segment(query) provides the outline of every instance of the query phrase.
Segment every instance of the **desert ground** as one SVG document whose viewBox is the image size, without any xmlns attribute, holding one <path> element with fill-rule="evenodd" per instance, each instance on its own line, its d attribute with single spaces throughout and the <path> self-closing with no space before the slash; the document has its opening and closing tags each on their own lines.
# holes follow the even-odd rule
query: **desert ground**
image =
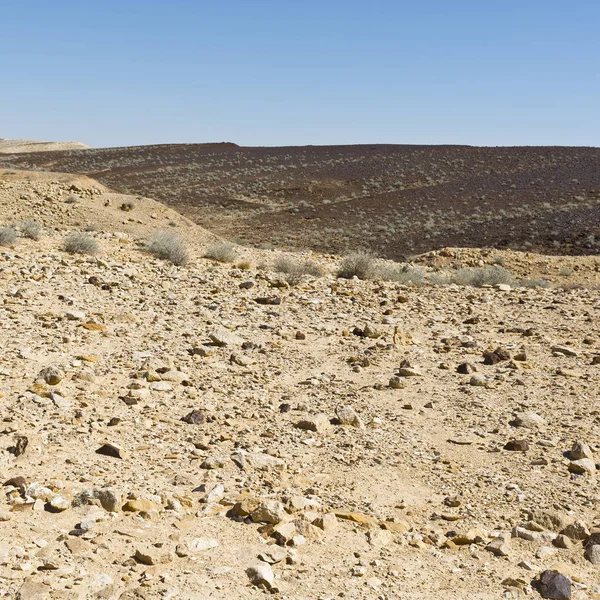
<svg viewBox="0 0 600 600">
<path fill-rule="evenodd" d="M 598 372 L 600 368 L 600 260 L 597 256 L 599 183 L 598 149 L 491 149 L 486 153 L 462 147 L 415 148 L 419 161 L 404 147 L 326 151 L 319 149 L 245 150 L 229 144 L 209 147 L 9 152 L 0 159 L 0 279 L 2 283 L 0 390 L 0 598 L 27 600 L 241 599 L 346 600 L 547 598 L 600 599 L 600 416 Z M 382 269 L 362 277 L 338 277 L 347 244 L 377 250 L 379 258 L 411 258 L 400 265 L 368 258 Z M 187 249 L 188 260 L 176 265 L 147 251 L 156 231 L 177 235 Z M 372 224 L 413 198 L 405 229 L 364 239 Z M 468 286 L 455 274 L 512 273 L 510 282 Z M 479 194 L 473 169 L 480 164 L 482 190 L 503 189 L 503 202 L 486 194 L 475 216 L 471 200 Z M 381 165 L 380 192 L 364 191 L 360 164 L 368 177 Z M 426 240 L 417 223 L 435 204 L 437 213 Z M 97 244 L 92 253 L 67 246 L 73 236 Z M 395 159 L 399 189 L 389 189 Z M 468 179 L 462 212 L 458 191 Z M 328 232 L 326 224 L 335 221 L 343 233 Z M 195 187 L 182 186 L 183 170 Z M 426 155 L 429 168 L 414 171 Z M 332 181 L 347 181 L 337 192 Z M 245 244 L 222 242 L 237 237 Z"/>
</svg>

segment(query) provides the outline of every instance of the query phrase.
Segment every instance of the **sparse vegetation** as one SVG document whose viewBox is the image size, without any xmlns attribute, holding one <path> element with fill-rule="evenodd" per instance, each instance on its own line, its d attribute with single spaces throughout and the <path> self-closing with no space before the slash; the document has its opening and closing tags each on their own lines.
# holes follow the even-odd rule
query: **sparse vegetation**
<svg viewBox="0 0 600 600">
<path fill-rule="evenodd" d="M 40 223 L 36 221 L 30 220 L 26 220 L 21 223 L 19 227 L 21 233 L 24 237 L 35 240 L 40 240 L 42 236 L 42 227 Z"/>
<path fill-rule="evenodd" d="M 77 203 L 80 199 L 79 197 L 75 195 L 70 195 L 65 201 L 65 203 L 69 204 L 73 204 Z"/>
<path fill-rule="evenodd" d="M 532 278 L 530 279 L 523 279 L 518 282 L 519 287 L 530 288 L 550 288 L 550 284 L 546 280 L 539 278 Z"/>
<path fill-rule="evenodd" d="M 205 251 L 204 258 L 212 259 L 224 263 L 234 262 L 236 255 L 235 246 L 228 242 L 218 242 L 210 245 Z"/>
<path fill-rule="evenodd" d="M 17 233 L 14 227 L 10 226 L 0 227 L 0 246 L 12 246 L 16 244 L 17 238 Z"/>
<path fill-rule="evenodd" d="M 274 271 L 285 274 L 285 280 L 292 286 L 297 285 L 301 281 L 303 277 L 308 275 L 315 277 L 319 277 L 323 275 L 323 271 L 319 265 L 312 261 L 308 260 L 303 261 L 297 260 L 291 257 L 281 256 L 274 262 L 273 267 Z"/>
<path fill-rule="evenodd" d="M 381 266 L 378 270 L 379 275 L 383 280 L 406 284 L 421 285 L 425 278 L 425 273 L 423 269 L 416 267 L 411 267 L 407 265 L 400 265 L 394 264 Z"/>
<path fill-rule="evenodd" d="M 146 249 L 149 253 L 158 258 L 169 261 L 174 264 L 179 266 L 187 263 L 189 259 L 189 254 L 185 243 L 180 236 L 173 232 L 159 231 L 154 234 L 148 242 Z"/>
<path fill-rule="evenodd" d="M 91 236 L 82 232 L 74 232 L 65 237 L 63 250 L 72 254 L 79 254 L 94 255 L 100 252 L 100 244 Z"/>
<path fill-rule="evenodd" d="M 365 252 L 356 252 L 345 257 L 336 273 L 339 278 L 350 279 L 355 276 L 362 280 L 374 278 L 378 273 L 376 259 L 372 254 Z"/>
<path fill-rule="evenodd" d="M 488 265 L 483 267 L 465 268 L 460 269 L 452 276 L 452 282 L 464 286 L 481 287 L 485 285 L 492 285 L 505 284 L 512 285 L 516 282 L 512 273 L 503 267 L 496 265 Z"/>
</svg>

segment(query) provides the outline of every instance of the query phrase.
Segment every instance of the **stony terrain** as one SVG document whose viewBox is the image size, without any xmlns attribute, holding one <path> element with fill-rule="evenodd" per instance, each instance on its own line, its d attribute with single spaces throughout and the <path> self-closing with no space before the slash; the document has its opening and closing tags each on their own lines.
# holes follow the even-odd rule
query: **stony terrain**
<svg viewBox="0 0 600 600">
<path fill-rule="evenodd" d="M 223 265 L 201 257 L 216 237 L 153 199 L 116 194 L 90 178 L 0 169 L 0 225 L 35 219 L 45 227 L 38 241 L 19 236 L 15 245 L 1 248 L 0 375 L 0 597 L 22 599 L 290 599 L 479 599 L 533 597 L 600 598 L 600 422 L 598 372 L 600 368 L 599 265 L 595 257 L 550 257 L 523 253 L 448 248 L 421 256 L 414 262 L 431 271 L 498 262 L 521 276 L 544 276 L 554 288 L 419 286 L 335 278 L 336 256 L 311 256 L 327 272 L 320 278 L 306 276 L 294 287 L 269 267 L 280 253 L 239 247 L 235 262 Z M 189 264 L 179 267 L 145 254 L 141 243 L 156 230 L 178 231 L 190 248 Z M 102 246 L 97 256 L 63 252 L 65 235 L 86 229 Z"/>
<path fill-rule="evenodd" d="M 381 145 L 262 148 L 240 147 L 230 143 L 165 145 L 19 154 L 0 156 L 0 166 L 68 172 L 88 175 L 118 191 L 149 196 L 168 204 L 200 225 L 224 237 L 256 246 L 313 250 L 340 253 L 360 246 L 388 258 L 399 259 L 446 246 L 498 247 L 557 254 L 596 254 L 600 243 L 600 149 L 563 147 L 498 147 Z"/>
</svg>

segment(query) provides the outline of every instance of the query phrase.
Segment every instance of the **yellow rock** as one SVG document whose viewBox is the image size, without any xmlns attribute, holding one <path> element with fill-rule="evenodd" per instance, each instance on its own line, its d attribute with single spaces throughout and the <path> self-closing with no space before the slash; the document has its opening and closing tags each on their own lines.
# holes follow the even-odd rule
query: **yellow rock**
<svg viewBox="0 0 600 600">
<path fill-rule="evenodd" d="M 364 513 L 353 511 L 345 511 L 341 510 L 339 511 L 334 511 L 335 516 L 339 518 L 351 521 L 363 525 L 374 526 L 378 526 L 378 521 L 371 516 Z"/>
<path fill-rule="evenodd" d="M 151 510 L 159 511 L 163 508 L 161 506 L 149 500 L 143 499 L 138 499 L 134 500 L 128 500 L 123 507 L 123 511 L 130 512 L 153 511 Z"/>
</svg>

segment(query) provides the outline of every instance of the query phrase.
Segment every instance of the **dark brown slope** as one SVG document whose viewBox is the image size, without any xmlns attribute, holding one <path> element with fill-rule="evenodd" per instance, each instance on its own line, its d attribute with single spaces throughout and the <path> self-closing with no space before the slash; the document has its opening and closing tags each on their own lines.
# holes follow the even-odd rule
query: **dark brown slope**
<svg viewBox="0 0 600 600">
<path fill-rule="evenodd" d="M 119 191 L 155 197 L 217 233 L 250 243 L 341 252 L 363 246 L 393 259 L 444 246 L 494 246 L 568 253 L 596 253 L 600 245 L 600 148 L 551 147 L 499 147 L 380 145 L 259 148 L 239 147 L 234 144 L 203 144 L 199 145 L 165 145 L 37 153 L 0 157 L 0 167 L 30 168 L 86 174 Z"/>
</svg>

